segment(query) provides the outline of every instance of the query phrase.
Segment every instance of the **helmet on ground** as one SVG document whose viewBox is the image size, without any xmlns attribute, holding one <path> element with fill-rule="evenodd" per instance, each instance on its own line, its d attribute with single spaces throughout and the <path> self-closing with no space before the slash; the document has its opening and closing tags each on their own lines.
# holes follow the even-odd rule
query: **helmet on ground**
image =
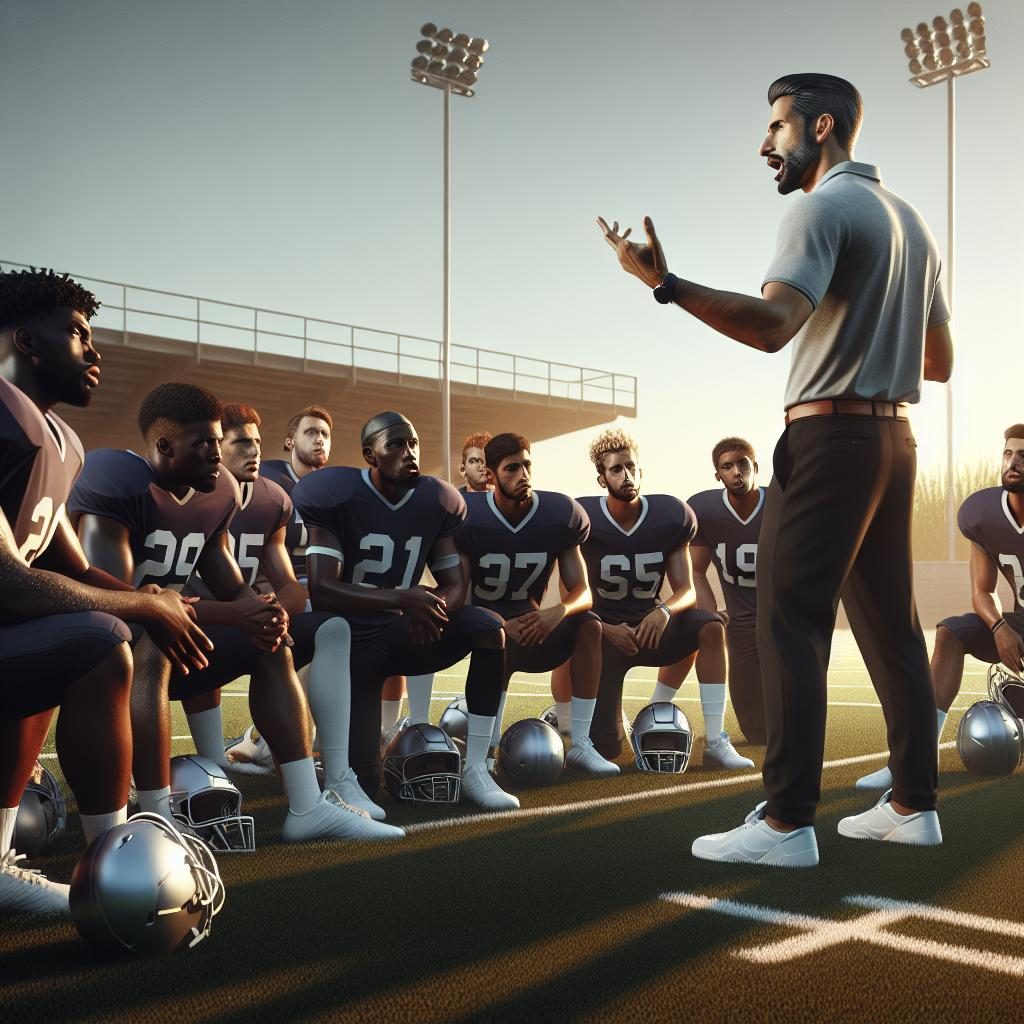
<svg viewBox="0 0 1024 1024">
<path fill-rule="evenodd" d="M 552 704 L 544 710 L 540 716 L 540 720 L 546 723 L 561 734 L 559 727 L 557 713 L 557 704 Z"/>
<path fill-rule="evenodd" d="M 469 713 L 467 700 L 465 696 L 459 696 L 448 703 L 441 715 L 439 725 L 455 743 L 457 748 L 464 752 L 466 742 L 468 735 L 468 719 Z"/>
<path fill-rule="evenodd" d="M 630 739 L 637 767 L 642 772 L 665 773 L 683 773 L 688 764 L 692 747 L 692 732 L 687 717 L 677 706 L 670 702 L 656 702 L 643 707 L 634 720 Z"/>
<path fill-rule="evenodd" d="M 993 701 L 1002 705 L 1013 715 L 1018 719 L 1024 720 L 1024 679 L 1012 673 L 1003 664 L 997 663 L 990 666 L 988 670 L 987 683 L 989 698 Z"/>
<path fill-rule="evenodd" d="M 88 942 L 111 948 L 142 953 L 165 953 L 196 945 L 209 934 L 212 918 L 220 911 L 224 900 L 224 888 L 212 853 L 201 840 L 180 834 L 174 826 L 158 815 L 140 814 L 102 834 L 91 843 L 73 871 L 69 895 L 71 915 L 80 934 Z"/>
<path fill-rule="evenodd" d="M 393 738 L 384 754 L 383 767 L 384 780 L 388 790 L 396 800 L 421 802 L 453 803 L 458 801 L 461 787 L 461 761 L 458 751 L 449 735 L 439 727 L 424 723 L 407 726 Z"/>
<path fill-rule="evenodd" d="M 387 730 L 382 730 L 380 751 L 382 760 L 386 751 L 395 737 L 410 726 L 412 723 L 410 716 L 402 716 L 392 725 Z"/>
<path fill-rule="evenodd" d="M 30 857 L 35 856 L 59 837 L 63 832 L 66 824 L 67 812 L 63 793 L 54 775 L 37 760 L 18 807 L 12 844 L 15 850 Z"/>
<path fill-rule="evenodd" d="M 191 829 L 216 852 L 251 852 L 255 851 L 254 824 L 252 816 L 241 815 L 242 795 L 228 778 L 223 769 L 212 760 L 194 754 L 174 757 L 171 761 L 170 807 L 176 820 Z"/>
<path fill-rule="evenodd" d="M 556 728 L 541 719 L 529 718 L 514 723 L 505 730 L 500 741 L 499 765 L 510 780 L 522 786 L 540 786 L 552 784 L 560 777 L 565 761 L 564 744 Z"/>
<path fill-rule="evenodd" d="M 1012 773 L 1020 763 L 1022 755 L 1022 723 L 1002 704 L 988 700 L 982 700 L 970 706 L 961 718 L 957 734 L 957 748 L 964 766 L 969 772 L 987 775 L 1006 775 Z"/>
</svg>

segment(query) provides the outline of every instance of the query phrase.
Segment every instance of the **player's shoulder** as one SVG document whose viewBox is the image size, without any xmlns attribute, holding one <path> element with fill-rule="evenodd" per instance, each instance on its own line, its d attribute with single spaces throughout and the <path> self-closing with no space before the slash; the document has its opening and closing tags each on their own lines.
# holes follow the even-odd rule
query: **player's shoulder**
<svg viewBox="0 0 1024 1024">
<path fill-rule="evenodd" d="M 646 496 L 650 513 L 659 518 L 675 520 L 683 520 L 693 515 L 691 504 L 673 495 L 665 494 L 652 494 Z"/>
<path fill-rule="evenodd" d="M 7 441 L 18 441 L 26 439 L 37 448 L 42 446 L 47 429 L 43 414 L 31 399 L 18 387 L 0 376 L 0 439 Z"/>
<path fill-rule="evenodd" d="M 291 504 L 291 498 L 280 484 L 266 477 L 261 473 L 253 483 L 253 496 L 251 500 L 261 500 L 279 507 L 283 508 Z"/>
<path fill-rule="evenodd" d="M 242 494 L 240 484 L 231 473 L 222 469 L 219 474 L 213 494 L 223 497 L 226 503 L 232 503 L 240 509 L 242 502 Z"/>
<path fill-rule="evenodd" d="M 292 501 L 297 505 L 318 506 L 335 505 L 351 499 L 361 485 L 361 472 L 353 467 L 326 467 L 303 476 L 295 485 L 291 493 Z"/>
<path fill-rule="evenodd" d="M 587 515 L 581 504 L 568 495 L 561 492 L 546 491 L 534 491 L 537 497 L 539 509 L 552 518 L 564 519 L 566 521 L 581 514 Z"/>
<path fill-rule="evenodd" d="M 466 502 L 466 496 L 459 491 L 456 487 L 447 481 L 435 476 L 421 476 L 416 486 L 417 492 L 421 492 L 425 496 L 435 497 L 439 504 L 453 510 L 464 506 Z"/>
<path fill-rule="evenodd" d="M 1002 514 L 1002 507 L 1004 488 L 996 486 L 982 489 L 973 493 L 966 498 L 959 508 L 957 517 L 960 529 L 976 528 L 994 520 Z"/>
<path fill-rule="evenodd" d="M 282 487 L 287 493 L 298 483 L 289 461 L 281 459 L 262 460 L 260 467 L 260 478 L 266 478 Z"/>
<path fill-rule="evenodd" d="M 134 452 L 114 449 L 95 449 L 87 452 L 78 485 L 95 493 L 110 497 L 127 497 L 145 493 L 155 481 L 155 475 L 148 461 Z M 221 473 L 221 479 L 231 476 L 227 473 Z"/>
<path fill-rule="evenodd" d="M 714 488 L 697 492 L 686 499 L 686 504 L 699 515 L 712 513 L 723 507 L 723 488 Z"/>
</svg>

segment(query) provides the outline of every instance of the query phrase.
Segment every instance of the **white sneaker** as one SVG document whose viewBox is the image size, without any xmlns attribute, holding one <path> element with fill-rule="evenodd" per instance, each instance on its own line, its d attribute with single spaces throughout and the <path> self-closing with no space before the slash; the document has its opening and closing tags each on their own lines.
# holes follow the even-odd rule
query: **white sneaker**
<svg viewBox="0 0 1024 1024">
<path fill-rule="evenodd" d="M 891 773 L 888 767 L 884 767 L 877 771 L 859 778 L 856 782 L 855 788 L 859 790 L 886 790 L 891 789 L 893 782 Z"/>
<path fill-rule="evenodd" d="M 386 814 L 383 808 L 374 803 L 362 789 L 353 770 L 349 766 L 339 779 L 324 787 L 331 789 L 345 803 L 367 813 L 373 820 L 380 821 L 385 820 Z"/>
<path fill-rule="evenodd" d="M 941 845 L 942 837 L 937 811 L 931 810 L 906 815 L 899 814 L 891 808 L 891 790 L 885 792 L 874 806 L 868 811 L 841 819 L 837 829 L 842 836 L 858 839 L 869 839 L 914 845 L 929 846 Z"/>
<path fill-rule="evenodd" d="M 375 821 L 365 812 L 346 803 L 332 789 L 326 789 L 316 804 L 310 811 L 299 815 L 289 809 L 282 830 L 282 839 L 286 842 L 300 842 L 317 840 L 344 839 L 356 841 L 367 841 L 404 838 L 405 834 L 401 828 Z"/>
<path fill-rule="evenodd" d="M 727 733 L 723 731 L 715 740 L 706 739 L 702 765 L 706 769 L 724 769 L 729 770 L 750 769 L 754 767 L 753 760 L 739 754 L 733 746 Z"/>
<path fill-rule="evenodd" d="M 51 881 L 37 870 L 17 866 L 18 862 L 26 859 L 26 855 L 18 855 L 12 848 L 0 858 L 0 914 L 15 913 L 25 913 L 69 915 L 69 886 Z"/>
<path fill-rule="evenodd" d="M 251 724 L 240 737 L 227 741 L 225 748 L 228 770 L 239 774 L 256 775 L 269 775 L 277 773 L 271 751 L 264 737 Z"/>
<path fill-rule="evenodd" d="M 463 770 L 461 784 L 461 794 L 471 802 L 487 810 L 510 810 L 519 808 L 520 804 L 518 799 L 501 788 L 488 772 L 486 764 L 482 762 Z"/>
<path fill-rule="evenodd" d="M 598 776 L 616 776 L 620 774 L 619 766 L 603 757 L 596 749 L 590 737 L 585 737 L 576 743 L 567 751 L 565 759 L 566 764 L 574 769 Z"/>
<path fill-rule="evenodd" d="M 781 833 L 770 827 L 764 820 L 765 802 L 761 802 L 746 818 L 744 824 L 727 832 L 699 837 L 693 842 L 691 850 L 693 856 L 706 860 L 796 868 L 816 866 L 819 862 L 818 850 L 813 826 L 806 826 L 787 833 Z"/>
</svg>

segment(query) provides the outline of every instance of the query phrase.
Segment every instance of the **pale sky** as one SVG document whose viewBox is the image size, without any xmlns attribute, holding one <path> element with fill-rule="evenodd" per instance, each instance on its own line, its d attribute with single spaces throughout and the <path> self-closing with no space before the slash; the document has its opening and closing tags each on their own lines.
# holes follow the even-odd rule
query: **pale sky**
<svg viewBox="0 0 1024 1024">
<path fill-rule="evenodd" d="M 772 252 L 779 217 L 796 196 L 780 197 L 757 150 L 768 120 L 767 85 L 790 71 L 827 71 L 853 80 L 865 99 L 865 120 L 855 157 L 881 167 L 885 183 L 921 210 L 946 253 L 946 87 L 920 90 L 910 85 L 899 29 L 949 11 L 926 0 L 864 0 L 856 6 L 831 0 L 668 2 L 381 0 L 177 0 L 173 5 L 123 0 L 0 0 L 0 136 L 4 143 L 0 258 L 147 286 L 435 338 L 441 335 L 441 94 L 409 82 L 408 66 L 425 20 L 490 39 L 476 97 L 453 101 L 454 165 L 453 341 L 637 375 L 640 416 L 623 424 L 640 442 L 647 488 L 685 495 L 713 484 L 708 451 L 719 437 L 738 432 L 756 443 L 766 484 L 781 413 L 789 350 L 768 357 L 723 338 L 677 309 L 658 307 L 639 283 L 622 273 L 594 223 L 597 214 L 639 227 L 644 213 L 653 216 L 674 273 L 713 286 L 756 294 Z M 1013 171 L 1024 165 L 1022 134 L 1024 5 L 1017 0 L 984 3 L 991 68 L 959 81 L 954 391 L 958 456 L 997 460 L 1004 426 L 1024 418 L 1015 366 L 1024 326 L 1024 210 Z M 586 458 L 590 430 L 535 446 L 536 486 L 578 493 L 595 490 Z M 945 463 L 944 389 L 928 383 L 915 423 L 923 469 Z"/>
</svg>

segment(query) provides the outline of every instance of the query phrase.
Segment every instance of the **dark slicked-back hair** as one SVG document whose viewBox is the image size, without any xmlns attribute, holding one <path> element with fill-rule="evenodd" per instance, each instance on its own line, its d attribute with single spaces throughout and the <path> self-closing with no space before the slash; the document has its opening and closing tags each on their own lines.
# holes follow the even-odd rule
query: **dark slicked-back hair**
<svg viewBox="0 0 1024 1024">
<path fill-rule="evenodd" d="M 462 462 L 465 463 L 466 457 L 470 449 L 477 448 L 484 450 L 492 438 L 491 434 L 487 432 L 480 432 L 471 434 L 464 439 L 462 449 Z"/>
<path fill-rule="evenodd" d="M 488 469 L 496 471 L 503 459 L 516 454 L 522 450 L 529 451 L 531 446 L 528 439 L 518 434 L 506 432 L 494 436 L 484 447 L 485 463 Z"/>
<path fill-rule="evenodd" d="M 168 423 L 180 426 L 192 423 L 221 420 L 223 409 L 221 402 L 211 391 L 200 386 L 184 383 L 166 383 L 157 386 L 144 399 L 140 406 L 137 422 L 143 437 L 148 439 L 155 426 L 161 423 Z"/>
<path fill-rule="evenodd" d="M 1004 440 L 1008 440 L 1011 438 L 1024 438 L 1024 423 L 1018 423 L 1008 427 L 1004 433 Z"/>
<path fill-rule="evenodd" d="M 255 408 L 250 405 L 239 403 L 232 403 L 223 406 L 221 421 L 223 431 L 240 428 L 249 424 L 253 424 L 257 427 L 261 426 L 261 418 Z"/>
<path fill-rule="evenodd" d="M 808 127 L 821 115 L 827 113 L 832 116 L 834 123 L 834 132 L 837 142 L 848 152 L 852 151 L 860 128 L 863 116 L 863 104 L 860 94 L 850 82 L 835 76 L 817 73 L 804 73 L 783 76 L 772 83 L 768 91 L 768 104 L 774 104 L 779 97 L 793 96 L 793 107 L 804 119 Z"/>
<path fill-rule="evenodd" d="M 96 297 L 66 274 L 57 274 L 52 269 L 32 269 L 0 273 L 0 329 L 18 326 L 24 321 L 38 315 L 45 314 L 58 307 L 68 307 L 81 313 L 90 320 L 101 306 Z"/>
<path fill-rule="evenodd" d="M 739 451 L 750 458 L 752 462 L 756 462 L 756 455 L 752 445 L 744 439 L 739 437 L 728 437 L 719 441 L 712 449 L 713 465 L 717 473 L 720 458 L 726 451 Z"/>
<path fill-rule="evenodd" d="M 333 431 L 333 420 L 330 413 L 320 405 L 309 405 L 289 419 L 286 430 L 286 439 L 293 439 L 302 419 L 308 416 L 320 419 L 327 423 L 329 429 Z M 282 450 L 290 451 L 286 444 Z"/>
</svg>

